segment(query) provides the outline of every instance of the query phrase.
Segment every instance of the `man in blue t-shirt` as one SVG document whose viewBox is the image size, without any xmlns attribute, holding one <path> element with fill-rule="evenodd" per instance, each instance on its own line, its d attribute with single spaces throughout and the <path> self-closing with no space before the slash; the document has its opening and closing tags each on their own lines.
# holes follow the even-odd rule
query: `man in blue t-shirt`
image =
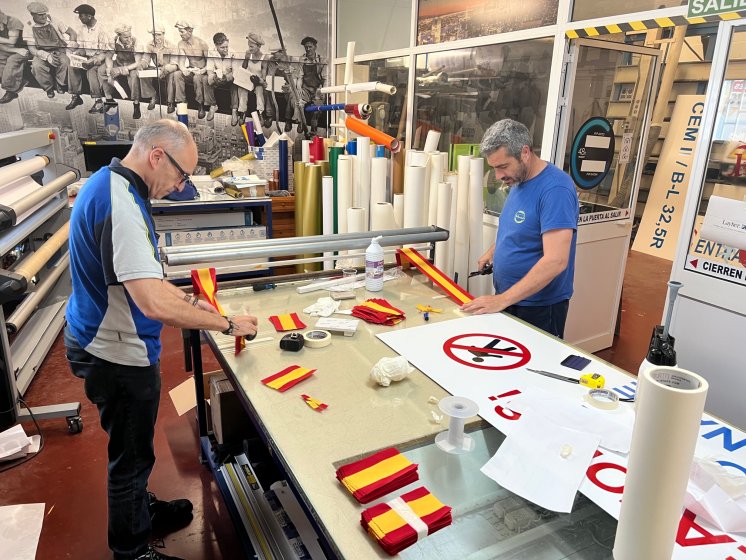
<svg viewBox="0 0 746 560">
<path fill-rule="evenodd" d="M 489 165 L 495 170 L 496 180 L 506 182 L 511 188 L 501 215 L 495 244 L 478 260 L 478 269 L 493 263 L 493 279 L 496 295 L 479 297 L 463 306 L 462 310 L 476 314 L 494 313 L 504 311 L 562 339 L 570 298 L 572 294 L 579 205 L 576 189 L 570 177 L 553 165 L 542 160 L 533 153 L 530 133 L 524 125 L 509 118 L 494 123 L 485 133 L 480 148 Z"/>
<path fill-rule="evenodd" d="M 155 460 L 153 442 L 160 395 L 160 335 L 163 324 L 181 328 L 213 330 L 236 336 L 256 334 L 257 317 L 250 316 L 223 317 L 207 303 L 185 294 L 163 278 L 149 199 L 159 199 L 175 191 L 181 191 L 197 161 L 197 148 L 188 130 L 178 121 L 158 120 L 139 129 L 127 157 L 99 170 L 88 179 L 75 201 L 70 220 L 69 250 L 72 293 L 66 308 L 65 346 L 72 373 L 84 380 L 86 396 L 98 407 L 101 427 L 108 433 L 108 538 L 115 560 L 180 560 L 157 551 L 150 544 L 151 530 L 161 536 L 192 521 L 192 504 L 187 500 L 161 501 L 148 491 L 148 479 Z"/>
</svg>

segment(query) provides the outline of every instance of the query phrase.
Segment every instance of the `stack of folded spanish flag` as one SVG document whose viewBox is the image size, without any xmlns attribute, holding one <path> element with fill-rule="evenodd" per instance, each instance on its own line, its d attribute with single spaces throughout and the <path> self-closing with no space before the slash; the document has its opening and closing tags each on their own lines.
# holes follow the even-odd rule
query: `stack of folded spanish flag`
<svg viewBox="0 0 746 560">
<path fill-rule="evenodd" d="M 390 304 L 387 300 L 383 299 L 372 298 L 352 308 L 352 315 L 370 323 L 387 325 L 390 326 L 395 325 L 405 319 L 404 312 Z"/>
<path fill-rule="evenodd" d="M 451 508 L 442 503 L 424 487 L 420 487 L 387 503 L 377 504 L 363 511 L 361 518 L 361 524 L 386 552 L 392 556 L 415 543 L 420 539 L 452 523 Z"/>
<path fill-rule="evenodd" d="M 306 325 L 301 320 L 296 313 L 289 313 L 291 314 L 274 315 L 269 317 L 268 319 L 275 328 L 277 332 L 283 332 L 293 330 L 305 329 Z"/>
<path fill-rule="evenodd" d="M 418 465 L 411 462 L 394 448 L 388 448 L 356 462 L 340 467 L 335 474 L 340 481 L 352 494 L 362 504 L 368 503 L 419 479 L 417 471 Z"/>
</svg>

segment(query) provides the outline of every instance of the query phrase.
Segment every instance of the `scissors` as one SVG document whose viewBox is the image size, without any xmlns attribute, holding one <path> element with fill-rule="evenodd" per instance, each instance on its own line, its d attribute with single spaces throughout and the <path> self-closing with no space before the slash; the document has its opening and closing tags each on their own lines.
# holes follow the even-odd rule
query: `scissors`
<svg viewBox="0 0 746 560">
<path fill-rule="evenodd" d="M 484 266 L 481 270 L 472 272 L 469 273 L 468 278 L 471 278 L 475 276 L 483 275 L 492 274 L 493 270 L 493 265 L 490 263 Z"/>
</svg>

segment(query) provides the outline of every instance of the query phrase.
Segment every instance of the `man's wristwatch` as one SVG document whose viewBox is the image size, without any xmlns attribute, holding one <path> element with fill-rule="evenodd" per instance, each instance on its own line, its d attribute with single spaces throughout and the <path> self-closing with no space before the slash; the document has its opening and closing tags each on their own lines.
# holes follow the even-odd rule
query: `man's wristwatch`
<svg viewBox="0 0 746 560">
<path fill-rule="evenodd" d="M 227 320 L 229 325 L 227 329 L 222 331 L 221 330 L 222 334 L 230 336 L 233 335 L 234 329 L 235 331 L 236 326 L 233 321 L 229 317 L 225 316 L 222 317 Z"/>
</svg>

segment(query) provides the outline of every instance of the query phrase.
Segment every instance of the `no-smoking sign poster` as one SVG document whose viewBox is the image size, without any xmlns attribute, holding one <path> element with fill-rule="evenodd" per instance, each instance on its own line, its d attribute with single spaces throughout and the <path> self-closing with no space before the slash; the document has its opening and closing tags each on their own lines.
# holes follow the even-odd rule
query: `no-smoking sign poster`
<svg viewBox="0 0 746 560">
<path fill-rule="evenodd" d="M 478 369 L 489 370 L 508 370 L 523 366 L 528 363 L 531 357 L 530 351 L 521 343 L 501 335 L 478 333 L 468 333 L 452 337 L 444 343 L 443 348 L 446 355 L 457 363 Z"/>
</svg>

